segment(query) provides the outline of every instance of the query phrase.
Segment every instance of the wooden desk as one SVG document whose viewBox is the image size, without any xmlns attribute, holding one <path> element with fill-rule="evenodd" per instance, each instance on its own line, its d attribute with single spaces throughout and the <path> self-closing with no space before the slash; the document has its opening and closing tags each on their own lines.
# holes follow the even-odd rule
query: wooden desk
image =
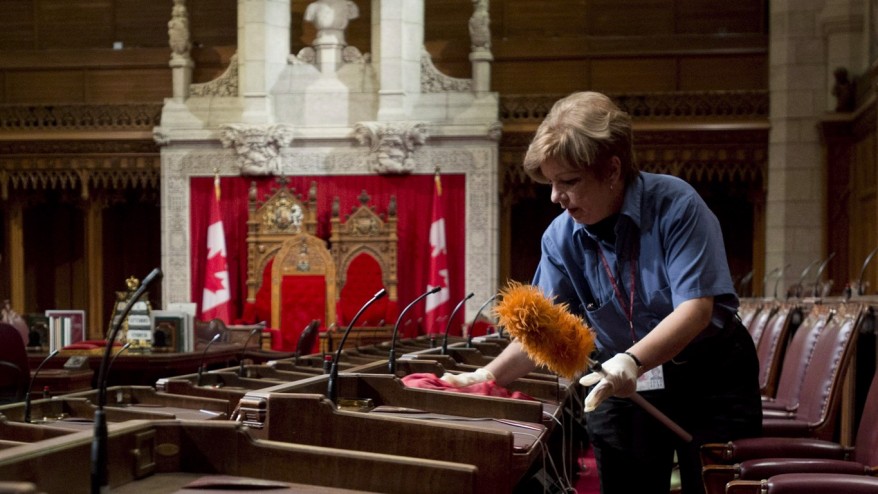
<svg viewBox="0 0 878 494">
<path fill-rule="evenodd" d="M 33 382 L 31 389 L 31 394 L 34 399 L 41 397 L 44 390 L 47 390 L 50 396 L 54 396 L 91 390 L 94 377 L 94 373 L 91 369 L 79 370 L 55 369 L 47 369 L 43 368 L 37 375 Z"/>
<path fill-rule="evenodd" d="M 238 345 L 217 343 L 211 346 L 205 354 L 202 350 L 186 353 L 164 353 L 134 354 L 122 353 L 114 361 L 107 377 L 108 385 L 131 385 L 154 386 L 158 379 L 197 372 L 199 366 L 203 362 L 208 369 L 224 368 L 237 364 L 242 348 Z M 95 389 L 103 353 L 88 356 L 88 366 L 94 374 L 91 384 Z M 61 369 L 68 358 L 59 355 L 45 364 L 42 373 L 47 369 Z M 30 368 L 35 369 L 47 354 L 28 354 Z"/>
</svg>

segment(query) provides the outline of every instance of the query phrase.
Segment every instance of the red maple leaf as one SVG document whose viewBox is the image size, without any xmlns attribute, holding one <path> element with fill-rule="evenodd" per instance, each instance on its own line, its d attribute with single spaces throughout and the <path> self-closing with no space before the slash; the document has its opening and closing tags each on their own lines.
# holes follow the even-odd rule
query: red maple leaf
<svg viewBox="0 0 878 494">
<path fill-rule="evenodd" d="M 223 283 L 223 279 L 216 275 L 220 273 L 227 272 L 227 266 L 225 257 L 218 253 L 207 259 L 206 271 L 208 275 L 205 280 L 205 289 L 215 293 L 226 289 Z"/>
</svg>

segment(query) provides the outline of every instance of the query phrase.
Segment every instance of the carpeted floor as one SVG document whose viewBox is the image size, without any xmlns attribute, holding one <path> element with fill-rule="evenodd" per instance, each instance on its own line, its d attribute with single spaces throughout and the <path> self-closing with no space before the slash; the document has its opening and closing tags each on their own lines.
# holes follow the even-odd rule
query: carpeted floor
<svg viewBox="0 0 878 494">
<path fill-rule="evenodd" d="M 581 456 L 579 461 L 580 467 L 580 474 L 575 486 L 577 494 L 597 494 L 600 492 L 598 476 L 595 463 L 595 459 L 592 451 L 590 448 Z"/>
</svg>

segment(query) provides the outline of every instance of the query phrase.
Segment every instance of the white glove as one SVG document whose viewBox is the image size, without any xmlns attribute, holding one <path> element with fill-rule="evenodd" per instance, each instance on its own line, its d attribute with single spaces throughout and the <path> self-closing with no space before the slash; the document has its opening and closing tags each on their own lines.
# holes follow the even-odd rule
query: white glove
<svg viewBox="0 0 878 494">
<path fill-rule="evenodd" d="M 440 379 L 455 387 L 461 387 L 488 381 L 492 381 L 496 378 L 491 372 L 484 368 L 480 368 L 475 371 L 457 374 L 452 374 L 447 372 L 442 375 Z"/>
<path fill-rule="evenodd" d="M 625 397 L 630 396 L 636 392 L 636 384 L 638 376 L 638 365 L 630 355 L 619 353 L 603 363 L 601 373 L 593 372 L 581 378 L 579 382 L 584 386 L 589 386 L 598 383 L 584 399 L 584 412 L 591 412 L 601 403 L 610 396 Z"/>
</svg>

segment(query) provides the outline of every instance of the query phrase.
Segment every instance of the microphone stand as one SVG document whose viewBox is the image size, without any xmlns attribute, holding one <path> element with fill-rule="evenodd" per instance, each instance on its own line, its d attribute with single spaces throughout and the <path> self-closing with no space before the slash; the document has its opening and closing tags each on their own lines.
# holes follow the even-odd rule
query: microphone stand
<svg viewBox="0 0 878 494">
<path fill-rule="evenodd" d="M 428 296 L 436 293 L 441 290 L 441 286 L 436 286 L 423 293 L 405 307 L 401 312 L 394 326 L 389 353 L 389 359 L 388 370 L 391 375 L 395 375 L 396 369 L 396 352 L 395 346 L 398 330 L 403 317 L 416 303 Z"/>
<path fill-rule="evenodd" d="M 99 387 L 98 394 L 98 407 L 94 414 L 94 434 L 91 451 L 91 494 L 98 494 L 109 491 L 108 482 L 107 460 L 108 454 L 108 436 L 107 423 L 104 408 L 106 401 L 107 371 L 113 345 L 123 322 L 134 305 L 145 292 L 150 284 L 156 279 L 161 277 L 162 273 L 159 268 L 155 268 L 146 276 L 127 302 L 114 324 L 107 340 L 107 345 L 99 369 L 97 383 Z"/>
<path fill-rule="evenodd" d="M 443 341 L 440 354 L 445 355 L 447 354 L 447 350 L 448 338 L 449 330 L 456 314 L 459 311 L 466 301 L 474 296 L 474 292 L 470 292 L 469 294 L 456 305 L 449 317 L 448 322 L 445 329 Z"/>
<path fill-rule="evenodd" d="M 249 334 L 242 349 L 241 355 L 241 359 L 238 373 L 239 377 L 243 377 L 245 372 L 245 365 L 244 360 L 247 346 L 254 335 L 262 329 L 261 327 L 257 327 L 252 329 Z"/>
<path fill-rule="evenodd" d="M 365 303 L 352 319 L 346 329 L 340 341 L 333 361 L 330 370 L 330 374 L 328 379 L 327 396 L 334 404 L 337 402 L 337 396 L 338 392 L 336 383 L 338 376 L 338 364 L 344 344 L 354 324 L 365 310 L 376 301 L 386 295 L 386 289 L 382 288 L 369 300 Z"/>
<path fill-rule="evenodd" d="M 31 421 L 31 392 L 37 376 L 44 364 L 59 353 L 61 349 L 56 349 L 49 354 L 46 358 L 42 360 L 31 378 L 29 386 L 25 395 L 24 422 L 29 424 Z"/>
<path fill-rule="evenodd" d="M 220 338 L 221 333 L 217 333 L 207 344 L 204 349 L 198 369 L 197 377 L 196 382 L 196 386 L 201 386 L 202 379 L 202 375 L 204 370 L 204 361 L 208 350 L 212 344 Z"/>
<path fill-rule="evenodd" d="M 834 258 L 836 252 L 832 252 L 819 266 L 815 277 L 813 293 L 812 294 L 814 297 L 818 297 L 820 294 L 819 283 L 820 285 L 820 279 L 822 275 L 824 270 L 829 262 Z"/>
<path fill-rule="evenodd" d="M 499 294 L 495 294 L 483 303 L 478 310 L 473 320 L 469 334 L 467 339 L 466 348 L 472 348 L 472 343 L 473 337 L 472 330 L 474 329 L 475 325 L 484 309 L 493 301 L 494 301 Z"/>
<path fill-rule="evenodd" d="M 867 267 L 873 259 L 878 251 L 878 247 L 874 248 L 867 257 L 862 266 L 859 275 L 856 289 L 857 291 L 856 295 L 864 295 L 863 280 L 864 275 Z"/>
</svg>

